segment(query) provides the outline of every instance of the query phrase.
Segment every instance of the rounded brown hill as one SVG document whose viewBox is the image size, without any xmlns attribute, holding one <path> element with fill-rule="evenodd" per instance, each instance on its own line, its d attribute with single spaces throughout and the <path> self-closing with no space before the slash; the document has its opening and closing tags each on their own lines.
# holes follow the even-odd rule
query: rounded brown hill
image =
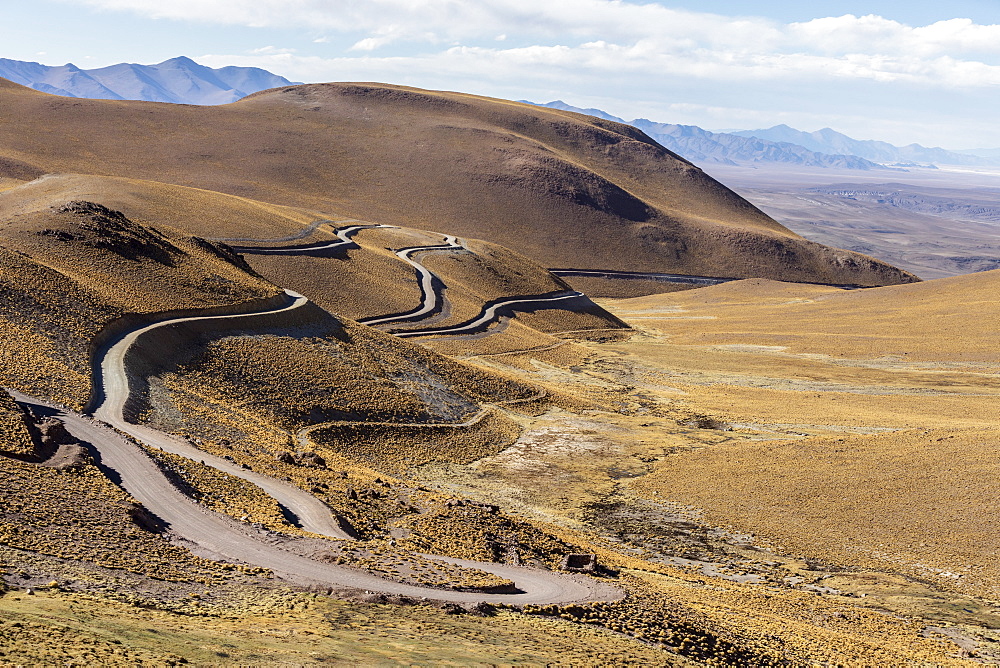
<svg viewBox="0 0 1000 668">
<path fill-rule="evenodd" d="M 915 277 L 869 257 L 812 243 L 789 231 L 693 165 L 670 152 L 633 127 L 578 114 L 456 93 L 433 92 L 382 84 L 318 84 L 281 88 L 259 93 L 232 105 L 201 107 L 140 102 L 66 99 L 7 84 L 0 88 L 6 122 L 0 129 L 6 158 L 48 172 L 98 173 L 187 185 L 283 204 L 332 211 L 348 216 L 484 239 L 512 248 L 549 267 L 676 273 L 736 277 L 764 276 L 796 281 L 874 285 L 910 282 Z"/>
</svg>

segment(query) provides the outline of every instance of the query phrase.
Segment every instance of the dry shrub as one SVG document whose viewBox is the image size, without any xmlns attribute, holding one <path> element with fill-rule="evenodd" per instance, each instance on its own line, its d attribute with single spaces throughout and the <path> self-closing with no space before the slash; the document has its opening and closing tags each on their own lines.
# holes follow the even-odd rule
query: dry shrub
<svg viewBox="0 0 1000 668">
<path fill-rule="evenodd" d="M 211 580 L 218 577 L 231 567 L 195 557 L 185 549 L 171 545 L 155 532 L 156 528 L 145 516 L 140 506 L 91 464 L 72 471 L 63 471 L 0 457 L 0 544 L 65 559 L 75 559 L 169 581 Z"/>
<path fill-rule="evenodd" d="M 468 426 L 456 425 L 400 425 L 359 422 L 345 422 L 326 425 L 310 431 L 309 437 L 321 451 L 328 449 L 351 458 L 376 465 L 379 469 L 398 474 L 410 468 L 433 462 L 447 462 L 468 463 L 484 457 L 496 454 L 513 443 L 520 432 L 520 427 L 501 413 L 489 412 Z"/>
<path fill-rule="evenodd" d="M 33 456 L 36 450 L 34 442 L 29 431 L 29 421 L 28 417 L 18 404 L 5 392 L 0 388 L 0 455 L 14 456 L 20 458 Z"/>
</svg>

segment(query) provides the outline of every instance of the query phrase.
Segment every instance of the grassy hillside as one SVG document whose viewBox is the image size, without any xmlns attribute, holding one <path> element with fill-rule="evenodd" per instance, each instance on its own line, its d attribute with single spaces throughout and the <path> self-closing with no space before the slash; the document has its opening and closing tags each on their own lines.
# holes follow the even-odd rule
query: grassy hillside
<svg viewBox="0 0 1000 668">
<path fill-rule="evenodd" d="M 90 393 L 90 365 L 92 344 L 105 326 L 127 313 L 147 313 L 174 309 L 229 305 L 277 294 L 277 288 L 241 269 L 235 262 L 213 246 L 178 235 L 169 237 L 154 229 L 141 226 L 120 213 L 90 202 L 73 201 L 7 217 L 0 233 L 0 281 L 3 309 L 0 313 L 0 383 L 72 406 L 83 406 Z"/>
<path fill-rule="evenodd" d="M 877 285 L 910 281 L 913 277 L 863 255 L 821 247 L 791 233 L 703 172 L 628 126 L 560 111 L 456 93 L 432 92 L 382 84 L 328 84 L 300 86 L 258 93 L 230 106 L 194 107 L 138 102 L 62 99 L 6 83 L 0 89 L 7 121 L 0 130 L 4 161 L 0 177 L 26 178 L 52 172 L 95 173 L 184 185 L 345 216 L 478 238 L 504 245 L 550 267 L 634 270 L 743 277 L 760 276 L 825 283 Z"/>
<path fill-rule="evenodd" d="M 995 409 L 1000 363 L 994 338 L 1000 320 L 999 271 L 856 292 L 754 280 L 677 293 L 616 301 L 611 308 L 646 335 L 613 347 L 658 370 L 658 378 L 690 406 L 690 421 L 719 433 L 717 444 L 665 459 L 633 487 L 640 493 L 704 509 L 709 521 L 754 534 L 785 551 L 830 563 L 893 571 L 966 592 L 995 597 L 998 571 L 995 556 L 996 505 L 990 487 L 1000 446 Z"/>
<path fill-rule="evenodd" d="M 0 663 L 331 663 L 747 665 L 959 665 L 998 659 L 996 516 L 999 272 L 924 283 L 872 259 L 807 243 L 633 128 L 563 112 L 473 96 L 375 84 L 325 84 L 274 89 L 221 108 L 61 99 L 0 81 L 0 538 Z M 236 522 L 233 533 L 293 554 L 428 588 L 422 598 L 359 591 L 287 581 L 281 573 L 217 562 L 184 537 L 182 513 L 166 526 L 124 493 L 98 445 L 67 442 L 40 406 L 15 402 L 5 387 L 80 410 L 91 395 L 92 363 L 110 339 L 167 311 L 208 308 L 214 314 L 279 302 L 284 287 L 310 298 L 255 318 L 177 322 L 144 333 L 123 359 L 131 396 L 124 409 L 152 461 L 134 495 L 172 489 Z M 609 582 L 625 592 L 618 601 L 498 607 L 437 602 L 458 591 L 507 588 L 515 577 L 486 572 L 499 564 L 533 566 L 545 586 L 570 554 L 595 556 L 594 595 L 610 599 Z M 639 299 L 588 300 L 546 266 L 797 279 L 817 283 L 895 285 L 854 291 L 756 278 Z M 257 476 L 269 476 L 305 492 L 356 540 L 331 539 L 302 530 L 300 494 L 264 491 Z M 458 334 L 434 330 L 473 322 L 493 305 L 528 296 L 578 300 L 535 304 Z M 465 567 L 426 555 L 491 562 Z M 144 435 L 155 429 L 179 437 L 157 441 Z"/>
</svg>

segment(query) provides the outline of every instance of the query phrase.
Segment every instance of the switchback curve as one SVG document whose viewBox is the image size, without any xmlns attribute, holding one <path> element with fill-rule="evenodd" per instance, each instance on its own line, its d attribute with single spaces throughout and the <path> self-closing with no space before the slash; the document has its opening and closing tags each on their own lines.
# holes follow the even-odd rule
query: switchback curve
<svg viewBox="0 0 1000 668">
<path fill-rule="evenodd" d="M 50 407 L 72 435 L 95 450 L 99 465 L 110 470 L 130 495 L 167 524 L 176 535 L 198 547 L 199 551 L 216 559 L 268 568 L 279 576 L 296 583 L 348 587 L 377 592 L 467 604 L 481 602 L 521 605 L 582 602 L 596 600 L 619 600 L 624 593 L 616 587 L 584 576 L 553 573 L 537 569 L 482 562 L 460 561 L 461 565 L 482 570 L 515 582 L 520 593 L 494 594 L 455 591 L 408 585 L 383 579 L 362 571 L 315 560 L 286 550 L 269 542 L 255 529 L 198 504 L 179 491 L 140 447 L 106 425 L 81 414 L 11 391 L 17 401 Z M 454 564 L 459 560 L 441 558 Z"/>
<path fill-rule="evenodd" d="M 548 304 L 554 302 L 567 301 L 579 299 L 588 299 L 584 293 L 576 291 L 571 291 L 554 295 L 528 296 L 499 300 L 484 306 L 483 310 L 476 317 L 465 322 L 453 326 L 427 329 L 392 331 L 394 335 L 401 338 L 423 336 L 437 336 L 465 334 L 487 329 L 494 322 L 500 318 L 504 310 L 513 310 L 509 308 L 516 305 L 524 306 Z"/>
<path fill-rule="evenodd" d="M 73 435 L 94 447 L 102 465 L 114 471 L 127 492 L 164 521 L 178 535 L 218 558 L 261 566 L 294 581 L 361 588 L 373 591 L 466 603 L 483 601 L 496 603 L 527 604 L 565 603 L 592 600 L 616 600 L 624 595 L 619 588 L 587 577 L 553 573 L 542 570 L 483 562 L 467 562 L 465 565 L 515 581 L 519 594 L 491 594 L 451 591 L 392 582 L 352 569 L 309 559 L 268 543 L 235 520 L 202 507 L 177 490 L 141 448 L 124 437 L 123 433 L 151 446 L 193 459 L 253 482 L 297 515 L 305 529 L 334 538 L 351 539 L 323 503 L 299 488 L 253 472 L 199 450 L 186 441 L 145 426 L 128 423 L 123 410 L 130 393 L 125 363 L 128 350 L 145 332 L 187 321 L 215 319 L 252 319 L 259 316 L 293 311 L 309 302 L 302 295 L 286 290 L 283 303 L 238 314 L 178 317 L 136 327 L 120 336 L 95 359 L 95 381 L 101 384 L 101 398 L 92 414 L 118 432 L 84 416 L 61 408 L 58 414 Z M 15 395 L 18 400 L 34 402 L 29 396 Z"/>
</svg>

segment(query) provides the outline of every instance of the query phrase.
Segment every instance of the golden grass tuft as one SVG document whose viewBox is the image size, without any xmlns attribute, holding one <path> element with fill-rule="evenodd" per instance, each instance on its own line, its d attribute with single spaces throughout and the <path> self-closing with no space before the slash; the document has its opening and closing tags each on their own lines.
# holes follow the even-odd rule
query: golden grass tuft
<svg viewBox="0 0 1000 668">
<path fill-rule="evenodd" d="M 19 405 L 4 391 L 0 388 L 0 455 L 12 456 L 21 458 L 32 457 L 36 452 L 36 447 L 29 430 L 29 417 Z"/>
<path fill-rule="evenodd" d="M 69 472 L 0 457 L 0 545 L 70 560 L 77 560 L 126 571 L 165 581 L 217 580 L 227 572 L 225 565 L 195 557 L 185 549 L 172 545 L 152 530 L 156 527 L 140 507 L 91 464 Z"/>
</svg>

